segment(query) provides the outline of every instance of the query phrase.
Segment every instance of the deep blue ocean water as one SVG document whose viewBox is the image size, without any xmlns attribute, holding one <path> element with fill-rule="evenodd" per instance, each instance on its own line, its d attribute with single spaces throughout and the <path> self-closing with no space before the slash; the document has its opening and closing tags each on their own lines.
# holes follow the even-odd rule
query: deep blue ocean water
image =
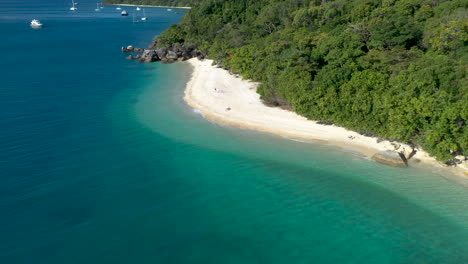
<svg viewBox="0 0 468 264">
<path fill-rule="evenodd" d="M 1 54 L 0 65 L 0 263 L 468 263 L 468 188 L 450 175 L 433 168 L 393 168 L 371 162 L 356 152 L 323 144 L 308 144 L 255 132 L 219 126 L 208 121 L 184 104 L 182 98 L 184 86 L 192 71 L 187 64 L 141 64 L 125 60 L 119 49 L 123 45 L 147 46 L 153 37 L 183 16 L 160 8 L 146 8 L 149 21 L 133 25 L 131 16 L 124 19 L 114 7 L 106 7 L 97 13 L 95 1 L 81 0 L 77 12 L 70 12 L 68 1 L 1 0 L 0 5 Z M 38 31 L 29 27 L 30 19 L 40 19 L 46 26 Z"/>
</svg>

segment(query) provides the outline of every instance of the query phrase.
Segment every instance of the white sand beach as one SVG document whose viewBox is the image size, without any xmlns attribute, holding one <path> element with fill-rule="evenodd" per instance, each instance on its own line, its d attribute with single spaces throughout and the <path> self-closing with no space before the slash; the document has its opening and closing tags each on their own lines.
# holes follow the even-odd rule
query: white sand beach
<svg viewBox="0 0 468 264">
<path fill-rule="evenodd" d="M 206 118 L 219 124 L 255 130 L 279 135 L 287 138 L 308 141 L 321 141 L 344 147 L 356 149 L 370 157 L 379 151 L 392 150 L 404 151 L 408 146 L 396 142 L 382 141 L 378 143 L 376 138 L 364 136 L 344 128 L 332 125 L 322 125 L 307 119 L 293 112 L 279 108 L 265 106 L 256 92 L 257 84 L 235 76 L 224 69 L 212 66 L 212 60 L 204 60 L 192 59 L 188 61 L 194 68 L 192 76 L 186 88 L 184 99 L 191 107 L 201 111 Z M 409 160 L 409 164 L 416 163 L 436 165 L 440 167 L 445 166 L 420 149 L 416 149 L 416 154 Z M 456 174 L 467 175 L 468 169 L 457 166 L 448 168 Z"/>
</svg>

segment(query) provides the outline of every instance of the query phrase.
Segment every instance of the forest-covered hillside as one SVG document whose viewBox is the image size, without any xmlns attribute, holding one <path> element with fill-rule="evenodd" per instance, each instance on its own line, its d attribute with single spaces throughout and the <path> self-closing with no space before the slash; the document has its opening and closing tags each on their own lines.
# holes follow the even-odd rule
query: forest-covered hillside
<svg viewBox="0 0 468 264">
<path fill-rule="evenodd" d="M 128 4 L 143 5 L 164 6 L 172 6 L 177 7 L 175 6 L 186 7 L 190 7 L 202 1 L 200 0 L 105 0 L 104 3 L 107 4 Z"/>
<path fill-rule="evenodd" d="M 266 103 L 290 108 L 311 119 L 327 121 L 361 132 L 420 145 L 431 154 L 443 161 L 448 161 L 455 155 L 468 155 L 468 81 L 467 77 L 468 53 L 468 1 L 464 0 L 231 0 L 204 0 L 188 13 L 179 24 L 175 25 L 158 37 L 159 45 L 169 45 L 177 43 L 195 44 L 211 58 L 249 79 L 261 82 L 259 92 Z"/>
</svg>

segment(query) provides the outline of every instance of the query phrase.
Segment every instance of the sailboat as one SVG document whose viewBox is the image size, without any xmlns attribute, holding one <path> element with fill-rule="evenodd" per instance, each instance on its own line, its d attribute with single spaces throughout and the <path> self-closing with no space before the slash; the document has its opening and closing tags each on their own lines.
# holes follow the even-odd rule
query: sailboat
<svg viewBox="0 0 468 264">
<path fill-rule="evenodd" d="M 31 27 L 36 28 L 40 28 L 44 25 L 38 20 L 34 19 L 31 21 Z"/>
<path fill-rule="evenodd" d="M 99 3 L 97 3 L 97 9 L 96 7 L 95 11 L 100 11 L 101 9 L 99 7 Z"/>
<path fill-rule="evenodd" d="M 74 11 L 78 9 L 76 6 L 75 2 L 73 1 L 75 0 L 72 0 L 72 7 L 69 9 L 72 11 Z"/>
<path fill-rule="evenodd" d="M 145 9 L 143 9 L 143 17 L 141 19 L 142 21 L 146 21 L 147 19 L 145 12 Z"/>
<path fill-rule="evenodd" d="M 120 5 L 115 9 L 117 10 L 121 10 L 122 9 Z"/>
</svg>

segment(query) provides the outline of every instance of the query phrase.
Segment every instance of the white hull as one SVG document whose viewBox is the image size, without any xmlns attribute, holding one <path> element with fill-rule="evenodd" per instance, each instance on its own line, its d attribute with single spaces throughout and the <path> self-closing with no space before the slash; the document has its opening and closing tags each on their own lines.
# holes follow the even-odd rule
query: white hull
<svg viewBox="0 0 468 264">
<path fill-rule="evenodd" d="M 43 24 L 39 22 L 41 21 L 36 20 L 32 20 L 30 26 L 33 28 L 40 28 L 44 25 Z"/>
<path fill-rule="evenodd" d="M 72 0 L 72 7 L 69 9 L 72 11 L 74 11 L 78 9 L 76 6 L 78 4 L 73 1 L 75 0 Z"/>
</svg>

